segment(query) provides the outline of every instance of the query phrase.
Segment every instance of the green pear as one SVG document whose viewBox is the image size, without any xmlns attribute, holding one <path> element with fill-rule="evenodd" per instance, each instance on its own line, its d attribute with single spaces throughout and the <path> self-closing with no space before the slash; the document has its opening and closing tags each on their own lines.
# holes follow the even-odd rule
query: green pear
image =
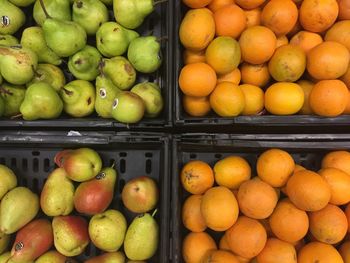
<svg viewBox="0 0 350 263">
<path fill-rule="evenodd" d="M 128 50 L 128 59 L 135 69 L 140 72 L 145 73 L 152 73 L 156 71 L 160 66 L 162 62 L 160 50 L 160 44 L 155 36 L 148 36 L 146 37 L 139 37 L 131 41 Z"/>
<path fill-rule="evenodd" d="M 70 1 L 68 0 L 43 0 L 44 5 L 47 12 L 50 17 L 58 19 L 67 21 L 71 20 L 71 10 Z M 38 25 L 42 26 L 47 17 L 46 16 L 44 11 L 40 3 L 40 0 L 36 0 L 36 1 L 33 8 L 33 15 L 34 19 Z"/>
<path fill-rule="evenodd" d="M 108 21 L 108 10 L 104 4 L 99 0 L 75 0 L 73 6 L 73 10 L 72 19 L 84 28 L 88 35 L 95 35 L 100 26 L 104 23 Z"/>
<path fill-rule="evenodd" d="M 76 210 L 80 213 L 88 215 L 93 215 L 104 212 L 112 202 L 114 195 L 114 189 L 117 177 L 116 170 L 110 167 L 107 167 L 102 169 L 100 173 L 94 178 L 88 181 L 81 183 L 77 188 L 74 195 L 74 206 Z"/>
<path fill-rule="evenodd" d="M 41 256 L 37 259 L 36 259 L 35 263 L 78 263 L 75 260 L 67 257 L 54 250 L 50 250 Z"/>
<path fill-rule="evenodd" d="M 49 175 L 43 187 L 40 198 L 40 204 L 41 208 L 46 215 L 51 216 L 55 216 L 66 215 L 70 214 L 73 210 L 74 206 L 73 197 L 74 199 L 74 186 L 72 181 L 68 178 L 66 173 L 63 168 L 57 168 Z"/>
<path fill-rule="evenodd" d="M 63 167 L 67 173 L 69 178 L 74 181 L 78 182 L 82 182 L 90 180 L 94 178 L 101 171 L 102 165 L 102 161 L 98 153 L 92 149 L 88 148 L 82 148 L 74 150 L 64 150 L 56 154 L 55 158 L 55 162 L 59 167 Z"/>
<path fill-rule="evenodd" d="M 34 0 L 9 0 L 10 2 L 19 7 L 26 7 L 34 3 L 36 1 Z"/>
<path fill-rule="evenodd" d="M 122 246 L 127 228 L 127 222 L 125 218 L 122 213 L 116 210 L 106 210 L 104 213 L 94 215 L 91 219 L 89 225 L 89 235 L 93 244 L 100 249 L 107 252 L 116 252 Z"/>
<path fill-rule="evenodd" d="M 15 232 L 31 221 L 35 217 L 39 210 L 39 199 L 37 195 L 32 192 L 27 188 L 23 187 L 16 187 L 10 191 L 5 195 L 1 201 L 0 211 L 1 215 L 0 222 L 0 231 L 7 234 L 11 234 Z"/>
<path fill-rule="evenodd" d="M 86 221 L 83 217 L 75 216 L 61 216 L 53 218 L 52 224 L 54 236 L 54 244 L 57 251 L 64 255 L 68 257 L 72 257 L 81 254 L 88 245 L 89 244 L 88 225 Z"/>
<path fill-rule="evenodd" d="M 38 66 L 35 72 L 35 75 L 31 82 L 27 83 L 27 87 L 35 83 L 42 82 L 44 82 L 52 86 L 56 91 L 60 91 L 64 86 L 66 82 L 66 80 L 63 71 L 58 67 L 54 65 L 50 64 L 38 64 Z"/>
<path fill-rule="evenodd" d="M 98 49 L 105 57 L 109 57 L 120 56 L 126 52 L 131 41 L 140 35 L 135 31 L 127 29 L 120 25 L 114 22 L 107 22 L 103 24 L 98 30 L 96 34 L 96 45 Z"/>
<path fill-rule="evenodd" d="M 6 193 L 11 190 L 17 186 L 17 178 L 13 171 L 11 169 L 4 165 L 0 164 L 0 201 Z"/>
<path fill-rule="evenodd" d="M 133 67 L 129 61 L 125 58 L 121 56 L 117 56 L 110 59 L 106 59 L 103 61 L 103 65 L 102 69 L 107 78 L 111 79 L 111 80 L 115 86 L 122 90 L 128 90 L 132 87 L 135 82 L 136 78 L 136 73 Z"/>
<path fill-rule="evenodd" d="M 4 101 L 4 116 L 9 117 L 17 115 L 20 113 L 20 107 L 24 99 L 26 91 L 25 87 L 23 86 L 14 85 L 6 83 L 3 83 L 0 87 L 0 94 L 2 98 Z"/>
<path fill-rule="evenodd" d="M 68 66 L 69 70 L 77 79 L 89 81 L 95 80 L 99 73 L 99 64 L 102 57 L 98 50 L 94 47 L 87 45 L 83 49 L 79 51 L 69 58 Z"/>
<path fill-rule="evenodd" d="M 155 3 L 151 0 L 113 0 L 113 6 L 114 16 L 117 22 L 123 26 L 130 29 L 134 29 L 140 26 L 143 22 L 146 16 L 153 12 Z"/>
<path fill-rule="evenodd" d="M 37 67 L 38 62 L 38 58 L 36 54 L 30 49 L 22 47 L 11 46 L 11 47 L 0 46 L 0 72 L 2 76 L 7 82 L 17 85 L 21 85 L 25 84 L 31 80 L 34 76 L 34 71 Z"/>
<path fill-rule="evenodd" d="M 11 254 L 11 252 L 9 251 L 7 252 L 6 252 L 0 255 L 0 263 L 10 263 L 9 258 L 10 260 Z"/>
<path fill-rule="evenodd" d="M 93 85 L 89 82 L 84 80 L 76 80 L 71 82 L 64 86 L 64 87 L 60 92 L 61 97 L 64 103 L 64 111 L 68 114 L 74 117 L 84 117 L 89 115 L 94 112 L 95 102 L 95 89 Z"/>
<path fill-rule="evenodd" d="M 19 45 L 19 42 L 17 38 L 11 35 L 1 35 L 0 33 L 0 45 L 8 46 L 12 46 Z"/>
<path fill-rule="evenodd" d="M 152 257 L 155 253 L 157 249 L 158 245 L 158 241 L 159 229 L 156 220 L 149 213 L 145 213 L 138 216 L 133 220 L 128 229 L 126 233 L 124 244 L 124 250 L 127 257 L 132 260 L 146 260 Z"/>
<path fill-rule="evenodd" d="M 5 102 L 2 96 L 0 96 L 0 117 L 4 116 L 5 110 Z"/>
<path fill-rule="evenodd" d="M 164 104 L 163 99 L 160 88 L 159 87 L 156 83 L 155 83 L 146 82 L 135 85 L 130 91 L 140 96 L 143 100 L 145 104 L 146 109 L 145 110 L 145 116 L 147 117 L 151 117 L 153 118 L 158 116 L 161 112 L 163 108 Z"/>
<path fill-rule="evenodd" d="M 39 82 L 31 85 L 27 89 L 23 103 L 20 107 L 20 111 L 22 115 L 25 120 L 49 119 L 53 119 L 59 117 L 62 111 L 63 107 L 62 101 L 57 93 L 53 87 L 48 84 L 44 82 Z"/>
<path fill-rule="evenodd" d="M 26 18 L 24 12 L 19 8 L 18 7 L 7 0 L 0 0 L 0 16 L 1 20 L 0 25 L 0 34 L 3 34 L 1 35 L 7 34 L 11 35 L 17 32 L 19 28 L 23 26 L 25 22 Z"/>
<path fill-rule="evenodd" d="M 104 118 L 112 118 L 112 108 L 114 100 L 117 94 L 121 92 L 112 82 L 110 79 L 106 78 L 104 74 L 102 74 L 96 78 L 96 93 L 95 110 L 99 116 L 103 117 Z"/>
<path fill-rule="evenodd" d="M 85 263 L 125 263 L 125 256 L 123 252 L 111 252 L 109 253 L 105 253 L 99 256 L 93 257 L 84 262 Z"/>
<path fill-rule="evenodd" d="M 63 62 L 62 61 L 59 56 L 54 53 L 47 45 L 44 37 L 44 33 L 41 27 L 28 27 L 23 31 L 21 40 L 21 44 L 22 46 L 30 49 L 36 53 L 38 57 L 38 61 L 44 63 L 49 63 L 55 65 L 59 65 Z"/>
<path fill-rule="evenodd" d="M 126 91 L 123 91 L 117 95 L 113 103 L 112 112 L 112 117 L 116 120 L 123 123 L 137 123 L 143 118 L 145 110 L 145 105 L 141 97 L 134 93 Z"/>
</svg>

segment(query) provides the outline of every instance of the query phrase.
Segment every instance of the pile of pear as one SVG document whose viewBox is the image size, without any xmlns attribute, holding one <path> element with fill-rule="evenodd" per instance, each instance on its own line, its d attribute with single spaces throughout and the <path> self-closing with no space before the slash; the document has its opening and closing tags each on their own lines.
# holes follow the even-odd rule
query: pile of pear
<svg viewBox="0 0 350 263">
<path fill-rule="evenodd" d="M 162 63 L 160 38 L 152 35 L 142 36 L 136 30 L 141 26 L 145 18 L 153 12 L 156 2 L 150 0 L 0 0 L 0 116 L 16 118 L 21 117 L 25 120 L 52 119 L 58 118 L 64 112 L 72 117 L 80 118 L 92 115 L 95 111 L 101 118 L 112 118 L 123 123 L 137 123 L 144 117 L 154 118 L 160 115 L 164 106 L 161 90 L 157 83 L 149 82 L 135 83 L 138 74 L 151 74 L 157 71 Z M 26 21 L 36 21 L 34 26 L 26 27 L 27 23 L 34 24 Z"/>
<path fill-rule="evenodd" d="M 97 152 L 87 147 L 73 150 L 65 150 L 56 154 L 54 162 L 58 165 L 48 176 L 39 195 L 33 192 L 29 188 L 18 186 L 17 178 L 14 172 L 4 165 L 0 165 L 0 263 L 57 263 L 78 262 L 77 257 L 83 253 L 88 255 L 90 251 L 85 251 L 91 243 L 103 252 L 100 256 L 93 255 L 84 262 L 89 263 L 107 263 L 144 262 L 154 256 L 158 248 L 159 228 L 154 216 L 158 198 L 158 191 L 155 180 L 144 176 L 130 180 L 123 188 L 123 200 L 126 208 L 130 207 L 143 212 L 134 217 L 128 226 L 127 218 L 118 210 L 113 208 L 123 205 L 114 203 L 117 173 L 113 166 L 102 168 L 102 160 Z M 155 210 L 152 215 L 145 211 Z M 10 250 L 11 239 L 14 241 Z"/>
</svg>

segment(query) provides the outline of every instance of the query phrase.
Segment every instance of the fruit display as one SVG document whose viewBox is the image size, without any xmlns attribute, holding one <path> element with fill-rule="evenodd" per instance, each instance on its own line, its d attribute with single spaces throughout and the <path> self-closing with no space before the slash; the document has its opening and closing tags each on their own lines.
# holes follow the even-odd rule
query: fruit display
<svg viewBox="0 0 350 263">
<path fill-rule="evenodd" d="M 163 191 L 164 181 L 158 173 L 164 168 L 155 162 L 151 172 L 147 167 L 153 158 L 158 158 L 161 152 L 156 150 L 132 150 L 119 145 L 122 150 L 118 154 L 113 147 L 97 151 L 89 147 L 70 149 L 49 148 L 53 146 L 44 146 L 39 154 L 45 159 L 46 168 L 38 170 L 38 166 L 17 166 L 25 155 L 27 161 L 37 160 L 38 152 L 25 148 L 17 160 L 17 164 L 13 162 L 19 154 L 15 149 L 6 149 L 6 156 L 2 155 L 0 169 L 0 262 L 26 263 L 33 262 L 100 262 L 161 262 L 168 251 L 160 251 L 161 243 L 168 230 L 162 231 L 167 224 L 164 220 L 164 195 Z M 144 164 L 140 163 L 136 169 L 125 165 L 137 156 L 146 156 Z M 43 175 L 38 185 L 38 172 Z"/>
<path fill-rule="evenodd" d="M 63 118 L 81 118 L 88 117 L 98 119 L 105 118 L 114 120 L 120 123 L 131 124 L 140 122 L 144 117 L 154 119 L 164 117 L 163 109 L 167 101 L 165 97 L 167 91 L 163 84 L 167 80 L 161 68 L 163 63 L 168 63 L 166 54 L 167 50 L 168 32 L 160 27 L 166 13 L 159 16 L 160 10 L 168 10 L 157 4 L 162 2 L 126 0 L 105 1 L 95 0 L 64 1 L 50 0 L 0 0 L 0 9 L 1 24 L 0 31 L 0 117 L 30 121 Z"/>
<path fill-rule="evenodd" d="M 201 140 L 194 141 L 192 136 L 187 141 L 182 137 L 176 147 L 177 173 L 172 181 L 181 188 L 173 192 L 173 196 L 178 203 L 174 213 L 178 220 L 174 224 L 174 249 L 178 254 L 178 262 L 231 262 L 272 263 L 335 262 L 344 263 L 348 262 L 350 207 L 350 172 L 349 165 L 350 155 L 348 142 L 342 151 L 339 144 L 322 146 L 317 143 L 310 147 L 307 140 L 296 146 L 290 141 L 277 142 L 226 140 L 219 136 L 210 137 L 203 134 Z M 285 149 L 276 147 L 285 144 Z"/>
<path fill-rule="evenodd" d="M 183 0 L 175 6 L 178 7 L 177 22 L 177 37 L 180 47 L 176 59 L 178 69 L 177 76 L 176 98 L 178 107 L 177 114 L 179 121 L 188 121 L 209 120 L 218 122 L 240 116 L 258 116 L 263 115 L 284 116 L 297 114 L 310 116 L 333 117 L 349 114 L 350 95 L 350 40 L 349 36 L 350 26 L 349 4 L 347 0 L 259 0 L 255 1 L 243 0 Z"/>
</svg>

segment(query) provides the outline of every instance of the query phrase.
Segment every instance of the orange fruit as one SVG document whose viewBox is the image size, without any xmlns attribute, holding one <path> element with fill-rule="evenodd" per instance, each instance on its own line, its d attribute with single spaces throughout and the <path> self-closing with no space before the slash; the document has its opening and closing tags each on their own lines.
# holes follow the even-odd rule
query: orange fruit
<svg viewBox="0 0 350 263">
<path fill-rule="evenodd" d="M 209 65 L 215 70 L 217 74 L 226 74 L 236 69 L 239 64 L 241 59 L 241 55 L 240 48 L 238 42 L 234 39 L 230 37 L 217 37 L 210 43 L 206 50 L 206 60 Z"/>
<path fill-rule="evenodd" d="M 347 204 L 345 211 L 345 214 L 347 218 L 348 224 L 348 232 L 350 232 L 350 204 Z"/>
<path fill-rule="evenodd" d="M 230 37 L 235 38 L 239 37 L 242 32 L 246 27 L 246 17 L 244 11 L 238 6 L 234 4 L 230 4 L 223 7 L 214 12 L 214 17 L 216 29 L 216 36 L 226 36 Z"/>
<path fill-rule="evenodd" d="M 246 27 L 249 28 L 247 27 L 257 26 L 261 24 L 261 9 L 259 8 L 255 8 L 257 9 L 248 10 L 244 10 L 244 12 L 246 16 Z"/>
<path fill-rule="evenodd" d="M 203 197 L 201 204 L 201 212 L 206 223 L 209 228 L 215 231 L 225 231 L 231 227 L 236 221 L 238 217 L 239 211 L 238 204 L 236 199 L 233 193 L 226 187 L 218 186 L 207 190 Z M 220 213 L 217 212 L 220 211 Z"/>
<path fill-rule="evenodd" d="M 205 8 L 198 9 L 192 9 L 187 12 L 184 17 L 180 25 L 179 34 L 180 40 L 182 44 L 185 48 L 198 51 L 205 49 L 214 37 L 215 33 L 215 23 L 214 18 L 212 13 L 209 9 Z"/>
<path fill-rule="evenodd" d="M 194 64 L 189 64 L 183 67 L 180 73 L 179 80 L 179 86 L 183 93 L 189 96 L 202 97 L 207 96 L 214 90 L 217 80 L 216 74 L 214 70 L 208 65 L 204 63 L 192 63 Z"/>
<path fill-rule="evenodd" d="M 212 0 L 182 0 L 185 5 L 191 8 L 202 8 L 208 5 L 211 1 Z"/>
<path fill-rule="evenodd" d="M 345 83 L 349 90 L 350 88 L 350 63 L 349 66 L 346 72 L 340 79 L 341 80 Z"/>
<path fill-rule="evenodd" d="M 345 74 L 348 68 L 350 57 L 349 52 L 345 46 L 339 43 L 330 41 L 325 41 L 312 49 L 308 52 L 307 57 L 307 69 L 310 75 L 314 78 L 320 80 L 326 80 L 335 79 L 340 77 Z"/>
<path fill-rule="evenodd" d="M 284 45 L 276 49 L 268 64 L 269 71 L 271 76 L 277 81 L 282 82 L 293 82 L 298 80 L 303 74 L 305 70 L 306 66 L 306 55 L 302 49 L 292 44 L 287 44 L 289 45 Z"/>
<path fill-rule="evenodd" d="M 343 113 L 344 114 L 345 114 L 349 115 L 350 113 L 350 90 L 348 90 L 348 95 L 347 104 L 345 109 Z"/>
<path fill-rule="evenodd" d="M 254 263 L 252 259 L 252 262 L 251 259 L 245 258 L 238 255 L 235 255 L 239 262 L 240 263 Z"/>
<path fill-rule="evenodd" d="M 203 232 L 195 233 L 191 232 L 183 239 L 182 253 L 184 260 L 187 263 L 197 263 L 201 262 L 201 259 L 211 250 L 217 249 L 216 243 L 215 242 L 211 236 L 205 232 Z"/>
<path fill-rule="evenodd" d="M 293 36 L 290 41 L 290 44 L 298 46 L 307 54 L 311 49 L 318 45 L 322 43 L 323 41 L 322 37 L 318 34 L 316 33 L 305 31 L 300 31 Z"/>
<path fill-rule="evenodd" d="M 302 107 L 299 112 L 301 114 L 311 114 L 313 113 L 309 102 L 309 97 L 311 92 L 314 85 L 314 83 L 310 81 L 306 80 L 299 80 L 297 83 L 302 89 L 304 93 L 304 102 Z"/>
<path fill-rule="evenodd" d="M 350 153 L 347 151 L 333 151 L 324 156 L 324 158 L 322 160 L 322 168 L 336 168 L 343 171 L 348 174 L 350 174 Z"/>
<path fill-rule="evenodd" d="M 200 210 L 202 195 L 190 195 L 185 201 L 182 208 L 182 221 L 185 227 L 191 231 L 194 232 L 202 232 L 206 229 L 206 225 L 203 217 Z"/>
<path fill-rule="evenodd" d="M 350 51 L 350 37 L 348 33 L 350 30 L 350 20 L 344 20 L 346 21 L 341 21 L 334 24 L 327 32 L 325 36 L 325 40 L 328 41 L 332 41 L 337 42 L 343 45 Z"/>
<path fill-rule="evenodd" d="M 227 240 L 226 233 L 225 231 L 225 233 L 221 238 L 219 242 L 219 249 L 221 250 L 225 250 L 230 251 L 230 248 Z"/>
<path fill-rule="evenodd" d="M 295 83 L 283 82 L 277 82 L 268 88 L 265 93 L 265 108 L 271 113 L 277 115 L 291 115 L 297 113 L 302 107 L 304 103 L 304 94 L 303 90 L 299 85 Z"/>
<path fill-rule="evenodd" d="M 287 45 L 289 44 L 289 40 L 288 40 L 287 36 L 283 35 L 284 36 L 279 36 L 277 39 L 276 45 L 276 49 L 282 46 Z"/>
<path fill-rule="evenodd" d="M 214 176 L 213 171 L 210 166 L 206 163 L 202 161 L 190 161 L 183 167 L 180 175 L 182 184 L 185 190 L 192 194 L 201 194 L 203 193 L 213 186 L 214 182 Z"/>
<path fill-rule="evenodd" d="M 236 254 L 242 257 L 247 258 L 252 258 L 258 255 L 263 249 L 266 243 L 267 237 L 266 231 L 259 221 L 249 218 L 245 216 L 240 216 L 237 221 L 227 232 L 227 240 L 232 251 Z"/>
<path fill-rule="evenodd" d="M 339 8 L 339 12 L 338 17 L 339 20 L 350 20 L 350 4 L 349 0 L 337 0 Z"/>
<path fill-rule="evenodd" d="M 261 112 L 264 108 L 264 93 L 262 89 L 257 86 L 252 85 L 248 84 L 243 84 L 239 86 L 243 92 L 245 97 L 245 106 L 242 115 L 255 115 Z"/>
<path fill-rule="evenodd" d="M 218 75 L 217 82 L 218 83 L 226 82 L 230 82 L 237 85 L 240 83 L 241 77 L 241 73 L 239 69 L 237 68 L 232 71 L 226 74 L 220 75 Z"/>
<path fill-rule="evenodd" d="M 287 193 L 290 199 L 297 208 L 307 211 L 315 211 L 320 210 L 326 206 L 330 200 L 331 196 L 331 192 L 330 187 L 325 179 L 318 174 L 314 172 L 307 170 L 303 170 L 305 171 L 300 171 L 291 176 L 287 184 Z"/>
<path fill-rule="evenodd" d="M 295 163 L 291 155 L 285 151 L 280 149 L 269 149 L 261 154 L 258 158 L 256 166 L 257 173 L 260 179 L 264 181 L 274 187 L 280 187 L 284 186 L 287 182 L 288 178 L 290 177 L 293 172 L 295 165 Z M 278 174 L 278 176 L 275 175 Z"/>
<path fill-rule="evenodd" d="M 309 31 L 319 33 L 317 32 L 322 32 L 326 30 L 333 25 L 337 18 L 339 8 L 336 0 L 304 0 L 301 5 L 299 12 L 299 18 L 300 22 L 304 29 Z"/>
<path fill-rule="evenodd" d="M 345 236 L 347 232 L 348 227 L 347 218 L 342 210 L 338 207 L 334 205 L 328 204 L 326 207 L 318 211 L 311 212 L 309 213 L 310 231 L 315 238 L 319 241 L 325 243 L 331 244 L 335 244 L 341 241 Z"/>
<path fill-rule="evenodd" d="M 183 53 L 183 57 L 184 63 L 185 65 L 193 63 L 198 63 L 202 62 L 205 63 L 205 51 L 203 50 L 198 51 L 194 51 L 186 49 Z"/>
<path fill-rule="evenodd" d="M 298 263 L 332 263 L 344 263 L 340 255 L 336 249 L 331 245 L 320 242 L 312 242 L 307 244 L 302 248 L 301 249 L 298 254 Z"/>
<path fill-rule="evenodd" d="M 208 6 L 208 7 L 212 12 L 216 12 L 219 9 L 225 6 L 232 4 L 236 3 L 235 2 L 234 0 L 212 0 Z"/>
<path fill-rule="evenodd" d="M 185 111 L 191 116 L 199 117 L 207 115 L 210 111 L 211 109 L 209 99 L 208 97 L 196 97 L 184 95 L 183 98 L 183 106 Z"/>
<path fill-rule="evenodd" d="M 241 8 L 250 10 L 253 9 L 254 9 L 262 5 L 266 0 L 235 0 L 236 4 L 238 4 Z"/>
<path fill-rule="evenodd" d="M 339 253 L 340 253 L 343 259 L 344 263 L 350 263 L 350 241 L 347 241 L 345 242 L 341 245 L 339 249 Z"/>
<path fill-rule="evenodd" d="M 309 98 L 309 103 L 313 112 L 318 115 L 323 116 L 330 117 L 334 117 L 339 115 L 343 113 L 347 105 L 348 101 L 348 90 L 346 86 L 342 81 L 338 80 L 323 80 L 316 83 L 312 89 Z"/>
<path fill-rule="evenodd" d="M 226 187 L 232 189 L 238 189 L 241 184 L 245 181 L 249 180 L 251 176 L 251 170 L 250 166 L 247 161 L 243 158 L 239 156 L 229 156 L 217 162 L 214 166 L 214 170 L 215 180 L 218 185 Z"/>
<path fill-rule="evenodd" d="M 289 199 L 284 199 L 279 201 L 274 211 L 269 219 L 269 223 L 273 233 L 278 238 L 284 241 L 292 243 L 301 240 L 307 234 L 309 226 L 309 220 L 306 212 L 297 208 Z"/>
<path fill-rule="evenodd" d="M 263 64 L 257 65 L 247 63 L 243 63 L 241 67 L 241 74 L 242 82 L 245 84 L 249 84 L 254 85 L 259 87 L 263 87 L 267 85 L 270 80 L 270 75 L 268 69 L 267 64 Z"/>
<path fill-rule="evenodd" d="M 253 64 L 261 64 L 268 61 L 272 56 L 275 50 L 277 40 L 275 35 L 269 28 L 262 26 L 253 26 L 246 29 L 241 35 L 239 42 L 241 48 L 241 52 L 243 61 Z"/>
<path fill-rule="evenodd" d="M 269 238 L 266 243 L 265 247 L 257 257 L 257 261 L 260 263 L 281 263 L 279 262 L 288 263 L 297 263 L 297 256 L 296 251 L 293 245 L 287 242 L 274 238 Z"/>
<path fill-rule="evenodd" d="M 331 190 L 331 198 L 330 203 L 336 205 L 342 205 L 347 204 L 350 200 L 350 175 L 336 168 L 323 168 L 318 172 L 327 182 L 330 186 Z"/>
<path fill-rule="evenodd" d="M 213 250 L 209 252 L 208 252 L 204 258 L 202 259 L 201 263 L 239 263 L 238 259 L 235 256 L 235 255 L 228 251 L 222 250 Z"/>
<path fill-rule="evenodd" d="M 223 82 L 218 84 L 210 96 L 210 104 L 212 108 L 219 116 L 226 117 L 232 117 L 237 116 L 243 112 L 245 105 L 245 99 L 243 91 L 239 87 L 239 86 L 234 84 L 230 82 Z"/>
<path fill-rule="evenodd" d="M 276 192 L 273 187 L 266 183 L 260 180 L 248 180 L 250 181 L 243 182 L 239 188 L 237 198 L 240 210 L 243 214 L 251 218 L 258 219 L 263 219 L 269 217 L 272 213 L 277 203 L 278 199 Z"/>
<path fill-rule="evenodd" d="M 291 0 L 270 0 L 265 6 L 262 11 L 261 18 L 262 24 L 269 28 L 278 36 L 286 35 L 288 33 L 292 30 L 298 19 L 298 10 L 296 4 Z"/>
</svg>

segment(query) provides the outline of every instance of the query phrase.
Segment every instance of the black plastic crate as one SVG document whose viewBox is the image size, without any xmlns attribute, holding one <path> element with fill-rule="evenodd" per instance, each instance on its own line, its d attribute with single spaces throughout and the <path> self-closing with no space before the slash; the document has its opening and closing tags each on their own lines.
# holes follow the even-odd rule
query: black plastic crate
<svg viewBox="0 0 350 263">
<path fill-rule="evenodd" d="M 217 135 L 194 134 L 190 135 L 186 134 L 174 138 L 173 143 L 172 196 L 172 248 L 172 259 L 174 263 L 183 262 L 182 253 L 182 242 L 185 236 L 189 231 L 182 225 L 181 213 L 182 205 L 185 200 L 190 194 L 184 190 L 181 184 L 179 176 L 182 168 L 186 163 L 192 160 L 201 160 L 207 162 L 212 168 L 216 162 L 225 157 L 231 155 L 238 155 L 243 157 L 248 161 L 252 168 L 252 174 L 256 174 L 255 169 L 257 158 L 261 153 L 270 148 L 279 148 L 288 151 L 293 157 L 295 162 L 309 169 L 317 171 L 320 167 L 323 156 L 327 153 L 334 150 L 350 150 L 350 135 L 343 134 L 335 135 L 326 135 L 322 134 L 318 135 L 292 135 L 233 135 L 223 134 Z M 212 231 L 207 229 L 206 231 L 211 234 L 218 244 L 219 238 L 224 234 Z"/>
<path fill-rule="evenodd" d="M 168 127 L 172 125 L 172 95 L 171 90 L 173 74 L 173 10 L 172 1 L 168 1 L 156 5 L 152 13 L 146 17 L 142 25 L 135 30 L 142 36 L 153 35 L 161 39 L 161 50 L 163 62 L 161 66 L 156 72 L 149 74 L 145 74 L 137 72 L 137 78 L 135 84 L 147 81 L 157 83 L 161 89 L 164 102 L 164 108 L 161 114 L 156 118 L 143 118 L 139 123 L 133 124 L 125 124 L 118 122 L 113 119 L 105 119 L 100 117 L 95 113 L 87 117 L 81 118 L 74 118 L 69 116 L 63 112 L 59 118 L 51 120 L 46 120 L 26 121 L 21 118 L 16 119 L 0 118 L 0 127 L 59 127 L 100 128 L 113 128 L 120 129 L 131 128 L 140 129 L 138 128 L 146 129 Z M 27 18 L 26 23 L 15 35 L 20 40 L 24 28 L 31 26 L 35 26 L 36 24 L 32 16 L 33 4 L 23 9 Z M 60 67 L 64 72 L 68 83 L 75 78 L 68 72 L 68 60 L 66 57 Z M 87 44 L 95 46 L 95 36 L 89 36 Z M 106 6 L 109 10 L 110 21 L 115 21 L 113 17 L 113 10 L 112 6 Z"/>
<path fill-rule="evenodd" d="M 72 133 L 68 135 L 63 133 L 22 133 L 0 133 L 0 163 L 6 165 L 12 169 L 17 176 L 19 185 L 28 187 L 39 195 L 48 175 L 55 168 L 54 159 L 55 154 L 62 149 L 71 148 L 89 147 L 96 150 L 100 155 L 103 162 L 103 166 L 110 166 L 114 163 L 118 175 L 116 185 L 114 198 L 109 208 L 117 209 L 123 213 L 129 224 L 133 218 L 137 215 L 128 211 L 123 205 L 121 199 L 121 192 L 125 183 L 131 179 L 142 175 L 146 175 L 154 179 L 157 183 L 160 192 L 159 201 L 157 207 L 158 211 L 155 217 L 158 223 L 160 232 L 159 246 L 156 255 L 149 262 L 169 262 L 169 236 L 170 192 L 169 161 L 169 140 L 166 136 L 146 134 L 141 136 L 137 134 L 123 134 L 115 136 L 111 133 L 87 134 L 82 134 Z M 86 248 L 85 253 L 77 257 L 80 262 L 88 258 L 103 253 L 91 244 Z"/>
<path fill-rule="evenodd" d="M 346 127 L 350 122 L 350 115 L 343 115 L 336 117 L 330 118 L 313 115 L 292 115 L 288 116 L 266 115 L 240 116 L 230 118 L 217 116 L 213 111 L 207 116 L 203 117 L 192 117 L 185 112 L 182 105 L 182 99 L 183 95 L 179 87 L 178 77 L 183 66 L 184 66 L 182 53 L 184 49 L 179 38 L 179 30 L 181 22 L 185 14 L 189 9 L 180 1 L 174 1 L 174 23 L 174 55 L 174 89 L 173 93 L 174 101 L 174 125 L 183 129 L 196 127 L 201 128 L 210 126 L 211 127 L 219 127 L 215 132 L 229 132 L 238 127 L 271 127 L 288 127 L 293 126 L 293 128 L 309 126 L 312 127 L 318 126 L 329 127 L 336 125 Z M 225 127 L 224 131 L 220 128 Z"/>
</svg>

